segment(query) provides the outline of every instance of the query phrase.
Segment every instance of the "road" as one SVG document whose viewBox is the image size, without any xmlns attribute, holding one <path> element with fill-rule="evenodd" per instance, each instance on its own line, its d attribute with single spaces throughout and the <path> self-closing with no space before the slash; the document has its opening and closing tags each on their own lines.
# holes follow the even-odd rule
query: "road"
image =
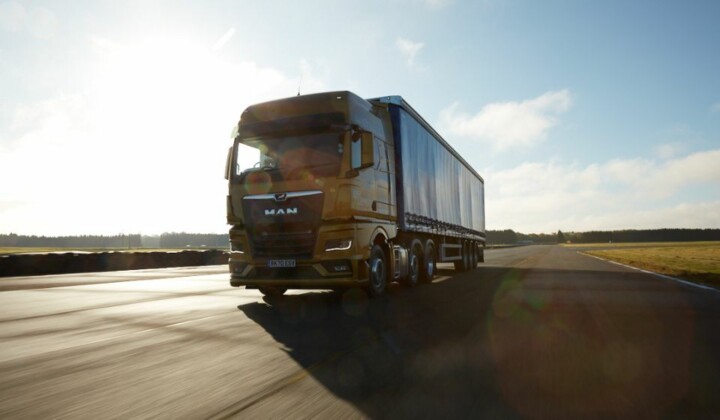
<svg viewBox="0 0 720 420">
<path fill-rule="evenodd" d="M 386 299 L 371 300 L 351 291 L 342 295 L 319 291 L 298 291 L 280 301 L 264 300 L 258 291 L 230 288 L 224 266 L 1 279 L 0 286 L 0 418 L 365 418 L 593 418 L 720 417 L 720 293 L 696 288 L 592 258 L 560 246 L 529 246 L 486 251 L 486 262 L 475 271 L 457 274 L 447 265 L 442 265 L 435 283 L 409 290 L 392 286 Z"/>
</svg>

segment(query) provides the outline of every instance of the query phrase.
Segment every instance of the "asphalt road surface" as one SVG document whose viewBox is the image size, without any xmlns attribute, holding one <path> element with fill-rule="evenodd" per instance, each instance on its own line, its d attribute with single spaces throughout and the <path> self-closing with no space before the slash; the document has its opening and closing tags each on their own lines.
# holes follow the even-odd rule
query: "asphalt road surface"
<svg viewBox="0 0 720 420">
<path fill-rule="evenodd" d="M 435 283 L 408 290 L 393 286 L 386 298 L 370 301 L 361 293 L 336 294 L 320 291 L 297 291 L 281 300 L 264 300 L 258 291 L 230 288 L 225 266 L 1 279 L 0 290 L 0 418 L 343 418 L 347 417 L 394 418 L 716 418 L 720 417 L 720 292 L 700 289 L 595 259 L 560 246 L 532 246 L 486 251 L 486 262 L 472 272 L 457 274 L 444 264 Z"/>
</svg>

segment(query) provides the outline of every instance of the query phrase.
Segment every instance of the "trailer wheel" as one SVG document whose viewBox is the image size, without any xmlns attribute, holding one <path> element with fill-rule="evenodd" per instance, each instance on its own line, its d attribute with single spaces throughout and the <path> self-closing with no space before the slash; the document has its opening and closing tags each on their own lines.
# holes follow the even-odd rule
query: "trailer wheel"
<svg viewBox="0 0 720 420">
<path fill-rule="evenodd" d="M 465 270 L 468 271 L 472 269 L 472 262 L 471 264 L 472 256 L 472 251 L 471 242 L 467 241 L 466 241 L 463 246 L 464 250 L 464 254 Z"/>
<path fill-rule="evenodd" d="M 460 253 L 461 259 L 454 262 L 455 270 L 458 272 L 463 272 L 468 270 L 470 265 L 468 251 L 468 247 L 467 243 L 463 241 L 461 244 Z"/>
<path fill-rule="evenodd" d="M 423 268 L 421 271 L 421 282 L 426 283 L 431 282 L 436 272 L 436 257 L 434 243 L 430 240 L 428 240 L 425 245 L 424 250 L 423 264 Z"/>
<path fill-rule="evenodd" d="M 377 244 L 374 244 L 371 250 L 369 261 L 369 283 L 366 290 L 371 297 L 377 297 L 383 295 L 387 286 L 387 279 L 388 267 L 386 254 L 381 246 Z"/>
<path fill-rule="evenodd" d="M 264 296 L 273 297 L 278 297 L 284 295 L 284 293 L 288 290 L 285 288 L 278 287 L 272 286 L 267 286 L 263 287 L 259 287 L 258 289 Z"/>
<path fill-rule="evenodd" d="M 421 243 L 416 240 L 410 246 L 408 258 L 408 275 L 401 279 L 401 283 L 403 286 L 411 288 L 417 286 L 421 274 L 422 266 L 422 258 Z"/>
<path fill-rule="evenodd" d="M 470 265 L 470 270 L 474 270 L 477 268 L 478 260 L 478 251 L 477 244 L 474 242 L 470 242 L 471 250 L 470 254 L 471 258 Z"/>
</svg>

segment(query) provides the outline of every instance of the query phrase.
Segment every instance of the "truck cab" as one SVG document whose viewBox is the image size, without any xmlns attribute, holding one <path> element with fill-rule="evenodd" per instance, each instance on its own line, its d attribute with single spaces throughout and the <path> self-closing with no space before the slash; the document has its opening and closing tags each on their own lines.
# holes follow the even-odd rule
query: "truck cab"
<svg viewBox="0 0 720 420">
<path fill-rule="evenodd" d="M 327 288 L 360 286 L 368 281 L 368 260 L 373 241 L 378 235 L 388 238 L 395 236 L 394 161 L 391 133 L 381 110 L 351 92 L 342 91 L 296 97 L 251 106 L 242 113 L 228 164 L 229 194 L 227 200 L 227 220 L 230 225 L 230 268 L 232 285 L 255 287 L 268 294 L 278 294 L 289 288 Z"/>
</svg>

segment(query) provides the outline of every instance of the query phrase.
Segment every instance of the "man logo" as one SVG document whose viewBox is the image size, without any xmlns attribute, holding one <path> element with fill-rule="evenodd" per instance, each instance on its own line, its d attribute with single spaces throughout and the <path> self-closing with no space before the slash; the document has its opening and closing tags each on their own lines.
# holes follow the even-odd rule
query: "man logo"
<svg viewBox="0 0 720 420">
<path fill-rule="evenodd" d="M 298 210 L 297 208 L 293 208 L 287 207 L 289 208 L 271 209 L 265 209 L 264 211 L 266 216 L 270 216 L 291 215 L 296 215 L 298 214 Z"/>
</svg>

